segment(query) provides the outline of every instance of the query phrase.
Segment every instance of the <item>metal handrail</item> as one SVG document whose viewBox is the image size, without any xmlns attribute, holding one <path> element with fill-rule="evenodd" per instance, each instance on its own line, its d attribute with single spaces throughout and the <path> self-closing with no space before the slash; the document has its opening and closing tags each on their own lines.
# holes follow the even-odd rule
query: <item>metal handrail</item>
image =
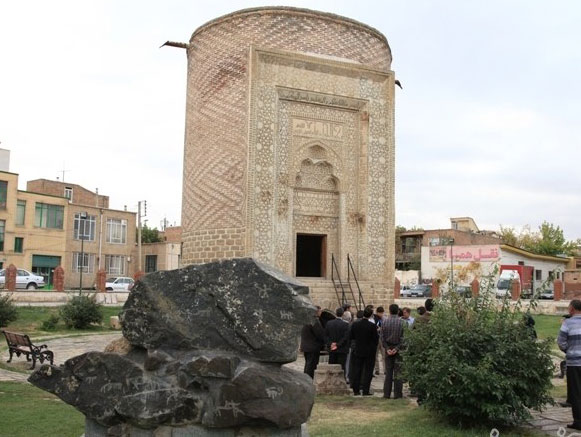
<svg viewBox="0 0 581 437">
<path fill-rule="evenodd" d="M 334 256 L 334 254 L 332 254 L 332 266 L 331 277 L 337 297 L 338 301 L 341 306 L 345 305 L 346 301 L 345 294 L 345 290 L 342 281 L 341 281 L 339 272 Z M 335 281 L 335 279 L 334 275 L 335 271 L 336 271 L 339 284 L 341 288 L 342 293 L 341 294 L 341 298 L 339 297 L 339 293 L 337 285 Z"/>
<path fill-rule="evenodd" d="M 355 296 L 352 285 L 351 286 L 350 274 L 350 270 L 348 266 L 347 272 L 348 276 L 347 277 L 347 283 L 349 287 L 351 295 L 353 300 L 353 304 L 355 307 L 356 311 L 359 311 L 359 307 L 357 303 L 357 298 L 356 300 Z M 348 265 L 350 261 L 349 254 L 347 256 Z"/>
<path fill-rule="evenodd" d="M 352 272 L 353 277 L 358 290 L 358 297 L 359 307 L 364 309 L 365 305 L 365 304 L 362 292 L 356 276 L 356 274 L 350 257 L 348 253 L 347 255 L 348 269 L 348 282 L 351 289 L 350 278 L 350 272 Z M 353 295 L 354 299 L 355 301 L 355 297 Z"/>
</svg>

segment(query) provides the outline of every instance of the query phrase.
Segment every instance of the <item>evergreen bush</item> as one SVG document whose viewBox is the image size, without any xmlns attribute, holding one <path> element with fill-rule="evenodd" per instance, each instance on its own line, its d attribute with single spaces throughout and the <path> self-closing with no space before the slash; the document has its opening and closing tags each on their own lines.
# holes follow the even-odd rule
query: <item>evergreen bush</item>
<svg viewBox="0 0 581 437">
<path fill-rule="evenodd" d="M 18 318 L 17 310 L 15 306 L 12 302 L 9 295 L 0 296 L 0 327 L 6 327 L 10 323 L 14 321 Z"/>
<path fill-rule="evenodd" d="M 538 410 L 554 402 L 548 392 L 552 388 L 551 377 L 554 369 L 550 354 L 551 340 L 537 341 L 526 321 L 532 304 L 524 311 L 520 301 L 514 306 L 506 298 L 500 304 L 492 294 L 493 282 L 489 280 L 478 298 L 466 299 L 451 291 L 445 298 L 438 300 L 429 322 L 416 321 L 414 328 L 406 332 L 406 349 L 403 353 L 403 373 L 423 404 L 456 425 L 469 426 L 478 424 L 501 425 L 515 425 L 531 417 L 528 408 Z"/>
<path fill-rule="evenodd" d="M 69 302 L 60 309 L 59 313 L 67 328 L 84 329 L 89 327 L 92 323 L 101 323 L 103 319 L 102 309 L 100 304 L 95 301 L 94 296 L 74 296 Z"/>
<path fill-rule="evenodd" d="M 42 330 L 47 331 L 51 331 L 55 330 L 60 320 L 60 317 L 55 314 L 51 314 L 47 320 L 44 320 L 41 326 Z"/>
</svg>

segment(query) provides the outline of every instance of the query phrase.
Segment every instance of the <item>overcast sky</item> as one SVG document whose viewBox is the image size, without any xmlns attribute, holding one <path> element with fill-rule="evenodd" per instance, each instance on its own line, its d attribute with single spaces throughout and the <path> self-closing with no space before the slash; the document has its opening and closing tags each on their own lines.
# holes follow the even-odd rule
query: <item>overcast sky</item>
<svg viewBox="0 0 581 437">
<path fill-rule="evenodd" d="M 472 216 L 481 229 L 496 229 L 501 225 L 538 227 L 544 219 L 562 227 L 568 239 L 581 238 L 581 1 L 323 1 L 288 1 L 284 5 L 311 8 L 347 16 L 375 27 L 387 37 L 393 53 L 392 67 L 405 88 L 396 92 L 396 221 L 399 225 L 432 228 L 449 227 L 449 217 Z M 20 174 L 20 189 L 32 178 L 60 179 L 65 168 L 65 180 L 110 196 L 111 208 L 136 210 L 138 200 L 148 200 L 148 225 L 159 227 L 162 219 L 180 224 L 181 190 L 187 60 L 184 50 L 158 47 L 167 40 L 187 42 L 195 28 L 216 17 L 243 8 L 282 3 L 255 1 L 53 1 L 1 2 L 0 13 L 0 147 L 12 150 L 11 171 Z"/>
</svg>

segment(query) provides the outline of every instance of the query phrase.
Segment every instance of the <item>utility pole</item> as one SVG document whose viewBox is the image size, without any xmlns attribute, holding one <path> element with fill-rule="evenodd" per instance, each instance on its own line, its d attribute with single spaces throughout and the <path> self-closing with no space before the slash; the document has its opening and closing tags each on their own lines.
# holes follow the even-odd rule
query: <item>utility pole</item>
<svg viewBox="0 0 581 437">
<path fill-rule="evenodd" d="M 452 291 L 454 284 L 453 257 L 453 252 L 454 238 L 450 238 L 449 240 L 450 248 L 450 255 L 451 269 L 450 284 L 450 288 Z"/>
<path fill-rule="evenodd" d="M 142 246 L 141 239 L 142 241 L 141 232 L 141 201 L 139 201 L 138 204 L 138 264 L 137 271 L 141 271 L 142 255 Z"/>
<path fill-rule="evenodd" d="M 144 206 L 144 210 L 143 217 L 147 216 L 147 201 L 139 201 L 138 204 L 138 267 L 137 271 L 143 271 L 142 264 L 142 224 L 141 220 L 142 216 L 142 202 Z"/>
<path fill-rule="evenodd" d="M 79 296 L 83 295 L 82 294 L 82 282 L 84 266 L 84 247 L 85 233 L 86 221 L 88 217 L 87 212 L 81 212 L 79 215 L 80 220 L 79 221 L 79 228 L 78 230 L 81 241 L 81 247 L 80 262 L 77 263 L 78 266 L 80 263 L 80 271 L 79 292 Z"/>
</svg>

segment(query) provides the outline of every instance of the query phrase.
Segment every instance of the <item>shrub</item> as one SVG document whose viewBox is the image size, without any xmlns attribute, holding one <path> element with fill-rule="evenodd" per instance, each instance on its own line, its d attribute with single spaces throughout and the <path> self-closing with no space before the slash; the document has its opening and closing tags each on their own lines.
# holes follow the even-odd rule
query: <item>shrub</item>
<svg viewBox="0 0 581 437">
<path fill-rule="evenodd" d="M 94 299 L 94 297 L 86 296 L 74 296 L 69 302 L 60 309 L 59 313 L 67 328 L 84 329 L 89 327 L 93 323 L 101 323 L 103 318 L 101 306 Z"/>
<path fill-rule="evenodd" d="M 55 314 L 51 314 L 48 319 L 42 322 L 41 329 L 45 331 L 51 331 L 55 330 L 60 320 L 59 316 Z"/>
<path fill-rule="evenodd" d="M 438 301 L 428 323 L 415 323 L 415 328 L 406 332 L 406 349 L 403 353 L 404 375 L 425 406 L 435 411 L 451 422 L 461 426 L 470 426 L 478 424 L 501 425 L 515 425 L 531 417 L 528 408 L 538 409 L 554 402 L 549 394 L 553 366 L 550 354 L 550 340 L 536 341 L 526 323 L 528 311 L 523 311 L 520 302 L 513 308 L 507 298 L 499 305 L 490 292 L 491 283 L 478 298 L 466 299 L 453 292 L 449 293 L 446 298 Z"/>
<path fill-rule="evenodd" d="M 18 318 L 17 310 L 10 298 L 8 294 L 4 296 L 0 296 L 0 327 L 6 327 L 10 323 L 14 321 Z"/>
</svg>

